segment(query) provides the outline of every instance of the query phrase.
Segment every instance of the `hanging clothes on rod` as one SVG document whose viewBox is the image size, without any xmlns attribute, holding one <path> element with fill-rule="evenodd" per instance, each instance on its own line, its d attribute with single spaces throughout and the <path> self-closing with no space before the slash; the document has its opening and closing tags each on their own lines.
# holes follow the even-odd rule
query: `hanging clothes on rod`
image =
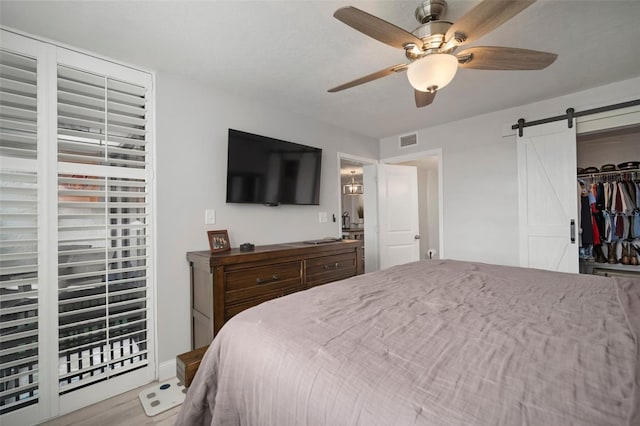
<svg viewBox="0 0 640 426">
<path fill-rule="evenodd" d="M 580 257 L 586 260 L 590 261 L 594 260 L 594 246 L 601 246 L 600 238 L 600 234 L 595 222 L 593 211 L 596 203 L 596 199 L 591 190 L 590 186 L 582 179 L 578 179 L 578 207 L 579 211 L 578 216 L 579 240 L 580 250 L 579 248 Z"/>
<path fill-rule="evenodd" d="M 640 178 L 637 171 L 609 171 L 584 174 L 579 175 L 579 182 L 585 189 L 588 194 L 582 193 L 580 198 L 581 236 L 581 258 L 590 261 L 638 265 L 640 261 L 639 257 L 640 249 Z M 585 213 L 585 207 L 587 203 L 593 226 L 593 230 L 587 229 L 585 222 L 589 224 L 589 218 Z M 584 200 L 588 196 L 589 201 Z"/>
</svg>

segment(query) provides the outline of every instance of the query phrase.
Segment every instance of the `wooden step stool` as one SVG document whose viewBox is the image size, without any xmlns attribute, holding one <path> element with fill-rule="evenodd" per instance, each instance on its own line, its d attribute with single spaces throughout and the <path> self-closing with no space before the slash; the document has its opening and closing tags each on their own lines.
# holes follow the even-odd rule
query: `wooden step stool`
<svg viewBox="0 0 640 426">
<path fill-rule="evenodd" d="M 178 355 L 176 358 L 177 378 L 183 383 L 185 387 L 189 387 L 196 373 L 202 359 L 209 345 Z"/>
</svg>

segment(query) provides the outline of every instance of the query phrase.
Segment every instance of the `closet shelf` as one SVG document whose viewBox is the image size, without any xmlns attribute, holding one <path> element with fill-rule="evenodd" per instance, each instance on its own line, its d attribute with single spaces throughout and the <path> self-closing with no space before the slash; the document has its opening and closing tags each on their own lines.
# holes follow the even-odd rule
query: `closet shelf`
<svg viewBox="0 0 640 426">
<path fill-rule="evenodd" d="M 588 261 L 584 259 L 579 259 L 579 264 L 588 264 L 596 268 L 608 269 L 622 271 L 632 271 L 636 272 L 640 271 L 640 265 L 626 265 L 621 263 L 613 264 L 605 262 L 604 263 L 600 263 L 593 261 Z"/>
<path fill-rule="evenodd" d="M 621 176 L 630 174 L 632 179 L 640 178 L 640 169 L 630 169 L 626 170 L 620 170 L 610 171 L 591 173 L 583 173 L 577 174 L 577 178 L 592 178 L 604 176 Z"/>
</svg>

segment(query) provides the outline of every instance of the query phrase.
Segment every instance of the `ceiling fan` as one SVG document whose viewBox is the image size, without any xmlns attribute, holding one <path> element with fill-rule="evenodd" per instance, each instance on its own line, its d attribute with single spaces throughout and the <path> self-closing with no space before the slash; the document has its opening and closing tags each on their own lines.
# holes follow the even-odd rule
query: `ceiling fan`
<svg viewBox="0 0 640 426">
<path fill-rule="evenodd" d="M 439 20 L 444 16 L 447 6 L 445 0 L 426 0 L 415 10 L 415 17 L 422 24 L 411 33 L 388 22 L 352 6 L 340 8 L 332 16 L 353 28 L 377 40 L 396 48 L 403 49 L 410 63 L 395 65 L 327 90 L 333 93 L 381 78 L 398 72 L 407 71 L 408 79 L 414 89 L 416 107 L 423 107 L 432 103 L 437 92 L 451 82 L 454 77 L 458 67 L 487 70 L 537 70 L 542 69 L 553 63 L 558 55 L 552 53 L 516 48 L 488 46 L 471 47 L 454 54 L 458 48 L 477 39 L 490 32 L 535 2 L 535 0 L 485 0 L 474 7 L 455 23 Z"/>
</svg>

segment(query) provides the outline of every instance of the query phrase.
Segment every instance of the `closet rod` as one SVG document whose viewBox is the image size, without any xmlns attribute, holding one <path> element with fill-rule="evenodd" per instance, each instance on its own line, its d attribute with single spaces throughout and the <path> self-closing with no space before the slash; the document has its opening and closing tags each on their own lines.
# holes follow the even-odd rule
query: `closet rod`
<svg viewBox="0 0 640 426">
<path fill-rule="evenodd" d="M 523 128 L 567 119 L 569 128 L 573 127 L 573 118 L 604 112 L 640 105 L 640 99 L 636 99 L 625 102 L 591 109 L 583 111 L 577 112 L 572 108 L 568 108 L 565 114 L 538 120 L 526 122 L 524 118 L 520 118 L 517 123 L 511 126 L 512 130 L 518 129 L 519 136 L 522 137 L 523 133 Z"/>
</svg>

